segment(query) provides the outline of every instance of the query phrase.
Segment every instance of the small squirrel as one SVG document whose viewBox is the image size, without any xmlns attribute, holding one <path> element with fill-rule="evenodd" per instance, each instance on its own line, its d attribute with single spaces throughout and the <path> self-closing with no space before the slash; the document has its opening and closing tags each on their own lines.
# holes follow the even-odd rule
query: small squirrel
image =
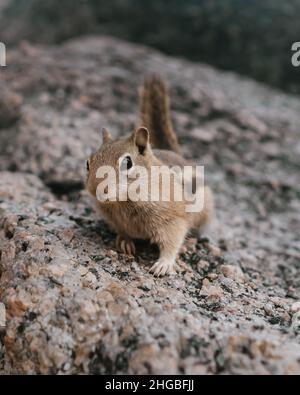
<svg viewBox="0 0 300 395">
<path fill-rule="evenodd" d="M 119 251 L 129 255 L 135 255 L 135 248 L 134 239 L 144 239 L 158 245 L 160 252 L 159 260 L 149 269 L 156 277 L 175 273 L 176 261 L 176 256 L 189 230 L 199 230 L 210 222 L 213 212 L 213 197 L 210 189 L 206 185 L 203 189 L 204 202 L 202 210 L 198 212 L 189 212 L 185 210 L 186 202 L 173 199 L 166 201 L 136 201 L 128 200 L 124 201 L 96 200 L 96 204 L 102 215 L 117 233 L 116 246 Z M 108 131 L 103 128 L 103 141 L 98 151 L 91 156 L 87 162 L 87 175 L 86 188 L 93 197 L 97 197 L 97 187 L 100 181 L 96 176 L 97 170 L 100 166 L 111 166 L 120 173 L 122 165 L 128 171 L 135 166 L 143 166 L 149 171 L 152 166 L 184 166 L 190 163 L 181 156 L 177 137 L 173 129 L 170 116 L 169 99 L 165 84 L 159 76 L 151 75 L 146 78 L 141 93 L 140 122 L 142 126 L 133 131 L 130 135 L 113 140 Z"/>
</svg>

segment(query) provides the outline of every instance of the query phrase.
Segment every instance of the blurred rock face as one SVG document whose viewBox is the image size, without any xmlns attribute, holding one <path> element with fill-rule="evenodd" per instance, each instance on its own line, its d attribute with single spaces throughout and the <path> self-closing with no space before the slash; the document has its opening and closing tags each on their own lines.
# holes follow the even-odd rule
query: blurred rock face
<svg viewBox="0 0 300 395">
<path fill-rule="evenodd" d="M 10 64 L 1 75 L 1 89 L 7 99 L 1 102 L 0 135 L 0 373 L 144 373 L 237 373 L 300 373 L 299 316 L 300 278 L 298 232 L 300 227 L 299 210 L 299 101 L 236 76 L 218 72 L 211 68 L 164 56 L 152 50 L 107 38 L 88 38 L 70 42 L 61 46 L 41 47 L 24 44 L 9 53 Z M 190 238 L 182 248 L 178 260 L 182 270 L 176 278 L 156 279 L 147 272 L 158 253 L 146 245 L 139 245 L 137 258 L 115 253 L 114 243 L 115 235 L 97 215 L 89 198 L 83 191 L 86 157 L 101 144 L 99 132 L 104 125 L 116 136 L 129 132 L 137 124 L 138 88 L 145 74 L 151 71 L 160 73 L 169 82 L 174 123 L 185 155 L 205 165 L 205 175 L 216 196 L 216 241 Z"/>
<path fill-rule="evenodd" d="M 253 0 L 249 2 L 237 0 L 155 0 L 151 1 L 121 0 L 106 1 L 102 0 L 89 0 L 82 2 L 77 1 L 75 8 L 73 0 L 12 0 L 0 24 L 0 37 L 8 44 L 13 44 L 25 39 L 33 42 L 54 43 L 85 34 L 107 34 L 135 42 L 143 43 L 157 48 L 168 54 L 208 63 L 223 69 L 236 71 L 288 91 L 296 93 L 300 93 L 300 72 L 291 63 L 291 46 L 293 42 L 299 41 L 300 33 L 298 18 L 300 11 L 300 4 L 298 0 L 283 1 L 279 0 Z"/>
</svg>

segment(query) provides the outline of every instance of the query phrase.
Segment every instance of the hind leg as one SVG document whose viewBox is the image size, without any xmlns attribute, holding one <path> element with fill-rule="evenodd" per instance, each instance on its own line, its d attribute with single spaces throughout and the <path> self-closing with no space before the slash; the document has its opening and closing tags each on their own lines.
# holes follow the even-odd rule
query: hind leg
<svg viewBox="0 0 300 395">
<path fill-rule="evenodd" d="M 195 237 L 199 238 L 208 237 L 211 241 L 216 242 L 217 237 L 215 224 L 214 217 L 214 211 L 213 196 L 211 191 L 208 187 L 204 187 L 204 205 L 202 211 L 198 212 L 191 213 L 192 218 L 191 219 L 191 225 L 190 234 Z"/>
<path fill-rule="evenodd" d="M 214 206 L 212 193 L 209 187 L 205 187 L 204 189 L 203 202 L 203 207 L 201 211 L 199 212 L 195 212 L 191 213 L 192 218 L 191 219 L 191 229 L 195 230 L 200 231 L 206 227 L 210 224 L 213 218 Z"/>
</svg>

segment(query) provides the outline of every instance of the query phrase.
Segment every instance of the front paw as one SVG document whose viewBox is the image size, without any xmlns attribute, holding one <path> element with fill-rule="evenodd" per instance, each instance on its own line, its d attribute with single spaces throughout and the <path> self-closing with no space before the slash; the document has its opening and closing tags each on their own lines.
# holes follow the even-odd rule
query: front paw
<svg viewBox="0 0 300 395">
<path fill-rule="evenodd" d="M 116 239 L 116 244 L 117 250 L 125 254 L 130 255 L 135 255 L 136 250 L 135 245 L 132 239 L 129 238 L 122 235 L 118 235 Z"/>
<path fill-rule="evenodd" d="M 150 268 L 149 272 L 158 277 L 166 275 L 171 275 L 176 274 L 175 267 L 175 262 L 172 260 L 165 259 L 161 258 Z"/>
</svg>

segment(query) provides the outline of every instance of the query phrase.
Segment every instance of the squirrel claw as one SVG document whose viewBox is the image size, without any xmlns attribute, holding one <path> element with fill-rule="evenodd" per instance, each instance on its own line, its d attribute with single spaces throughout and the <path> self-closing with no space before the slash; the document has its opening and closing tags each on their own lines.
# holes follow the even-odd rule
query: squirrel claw
<svg viewBox="0 0 300 395">
<path fill-rule="evenodd" d="M 175 270 L 174 269 L 174 262 L 169 260 L 162 259 L 158 261 L 150 268 L 149 272 L 153 274 L 154 276 L 158 277 L 166 275 L 169 275 L 176 274 Z"/>
<path fill-rule="evenodd" d="M 129 238 L 123 237 L 125 236 L 118 235 L 116 241 L 117 249 L 122 253 L 129 255 L 135 255 L 136 250 L 134 242 Z"/>
</svg>

